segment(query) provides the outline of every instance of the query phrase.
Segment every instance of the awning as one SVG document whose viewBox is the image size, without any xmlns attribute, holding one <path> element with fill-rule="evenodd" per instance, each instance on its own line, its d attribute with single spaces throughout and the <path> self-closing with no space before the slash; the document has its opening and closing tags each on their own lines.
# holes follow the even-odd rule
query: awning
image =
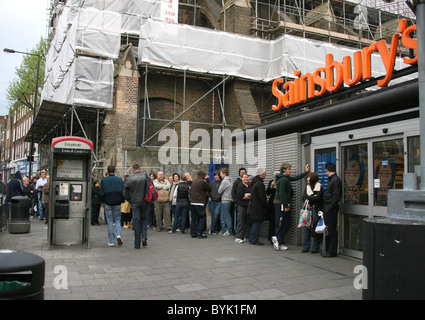
<svg viewBox="0 0 425 320">
<path fill-rule="evenodd" d="M 81 125 L 84 126 L 88 124 L 93 125 L 97 120 L 98 110 L 99 112 L 99 121 L 103 120 L 104 111 L 103 109 L 84 106 L 75 106 L 44 100 L 43 101 L 36 115 L 33 123 L 24 140 L 31 143 L 33 137 L 35 143 L 39 143 L 46 139 L 53 138 L 59 135 L 69 135 L 71 131 L 71 124 L 73 134 L 75 135 L 82 130 Z M 72 111 L 73 107 L 77 114 L 78 118 Z"/>
</svg>

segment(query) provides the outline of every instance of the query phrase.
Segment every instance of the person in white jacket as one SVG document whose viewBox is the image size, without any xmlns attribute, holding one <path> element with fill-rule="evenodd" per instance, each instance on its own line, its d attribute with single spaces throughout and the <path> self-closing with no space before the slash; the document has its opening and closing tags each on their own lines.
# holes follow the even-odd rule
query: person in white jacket
<svg viewBox="0 0 425 320">
<path fill-rule="evenodd" d="M 46 172 L 41 170 L 40 177 L 37 181 L 35 188 L 37 190 L 38 204 L 38 208 L 39 218 L 40 220 L 44 220 L 44 215 L 43 196 L 43 186 L 47 183 Z"/>
</svg>

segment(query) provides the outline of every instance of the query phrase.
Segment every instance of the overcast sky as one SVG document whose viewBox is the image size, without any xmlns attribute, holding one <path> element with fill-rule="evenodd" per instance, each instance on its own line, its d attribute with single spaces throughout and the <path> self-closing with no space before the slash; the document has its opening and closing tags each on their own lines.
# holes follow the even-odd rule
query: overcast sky
<svg viewBox="0 0 425 320">
<path fill-rule="evenodd" d="M 24 52 L 31 51 L 39 41 L 41 36 L 46 38 L 48 5 L 49 0 L 22 0 L 16 1 L 4 0 L 0 0 L 0 115 L 4 115 L 8 114 L 8 102 L 6 98 L 6 91 L 11 81 L 17 77 L 15 73 L 16 68 L 21 64 L 23 55 L 18 53 L 12 54 L 3 52 L 4 47 Z"/>
</svg>

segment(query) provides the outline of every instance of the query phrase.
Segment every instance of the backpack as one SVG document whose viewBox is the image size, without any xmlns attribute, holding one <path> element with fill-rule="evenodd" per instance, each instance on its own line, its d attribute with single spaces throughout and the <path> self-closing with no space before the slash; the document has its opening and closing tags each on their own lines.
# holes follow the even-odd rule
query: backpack
<svg viewBox="0 0 425 320">
<path fill-rule="evenodd" d="M 158 194 L 151 179 L 148 177 L 146 177 L 146 190 L 145 199 L 143 200 L 149 204 L 154 203 L 158 198 Z"/>
</svg>

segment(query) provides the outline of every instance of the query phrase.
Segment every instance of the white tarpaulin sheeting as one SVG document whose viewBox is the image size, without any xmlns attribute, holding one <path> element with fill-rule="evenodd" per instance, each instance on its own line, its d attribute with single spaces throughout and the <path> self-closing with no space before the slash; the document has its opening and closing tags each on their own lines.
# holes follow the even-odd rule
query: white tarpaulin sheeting
<svg viewBox="0 0 425 320">
<path fill-rule="evenodd" d="M 294 71 L 299 69 L 303 73 L 313 73 L 317 68 L 325 66 L 325 56 L 329 53 L 333 54 L 334 60 L 342 62 L 344 56 L 352 56 L 357 49 L 289 35 L 284 35 L 276 40 L 271 41 L 253 37 L 179 24 L 171 24 L 152 18 L 146 18 L 141 25 L 139 47 L 139 63 L 147 63 L 151 65 L 221 75 L 229 75 L 254 80 L 268 82 L 280 77 L 294 77 Z M 379 55 L 374 53 L 371 59 L 373 77 L 378 77 L 386 74 L 386 70 Z M 397 70 L 407 67 L 403 62 L 401 58 L 397 58 L 395 68 Z"/>
<path fill-rule="evenodd" d="M 161 4 L 169 1 L 158 0 L 68 0 L 57 22 L 55 36 L 51 43 L 46 58 L 46 67 L 45 78 L 42 95 L 42 99 L 68 104 L 75 104 L 96 107 L 112 108 L 113 77 L 114 73 L 113 62 L 119 55 L 122 34 L 139 34 L 142 16 L 161 17 Z M 84 56 L 79 53 L 93 56 Z"/>
<path fill-rule="evenodd" d="M 220 75 L 229 75 L 255 81 L 269 81 L 281 77 L 293 77 L 294 70 L 299 69 L 303 73 L 314 72 L 317 68 L 325 66 L 325 55 L 332 52 L 334 60 L 341 61 L 344 56 L 352 56 L 356 49 L 336 45 L 319 41 L 285 35 L 273 41 L 182 24 L 164 22 L 165 10 L 172 9 L 175 14 L 177 0 L 108 0 L 68 0 L 56 22 L 56 32 L 46 56 L 46 68 L 42 99 L 68 104 L 77 104 L 97 107 L 112 108 L 113 76 L 113 59 L 118 58 L 123 34 L 139 35 L 139 43 L 138 64 L 146 63 L 156 66 Z M 373 77 L 384 75 L 386 71 L 378 55 L 372 55 Z M 406 67 L 398 57 L 395 70 Z"/>
</svg>

